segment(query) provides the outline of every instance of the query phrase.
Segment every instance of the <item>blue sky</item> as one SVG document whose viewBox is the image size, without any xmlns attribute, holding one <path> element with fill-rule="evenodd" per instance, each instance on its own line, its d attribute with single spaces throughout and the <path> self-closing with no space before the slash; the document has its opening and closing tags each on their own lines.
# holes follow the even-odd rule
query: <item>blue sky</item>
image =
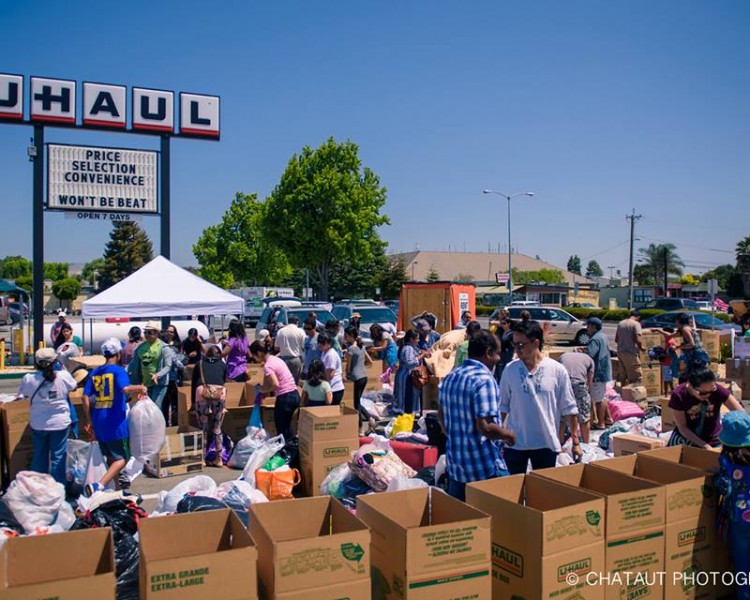
<svg viewBox="0 0 750 600">
<path fill-rule="evenodd" d="M 182 265 L 195 264 L 191 248 L 205 226 L 218 222 L 237 190 L 265 197 L 278 181 L 290 157 L 305 145 L 317 146 L 329 136 L 358 143 L 363 162 L 379 174 L 389 193 L 385 211 L 393 224 L 380 232 L 393 251 L 420 249 L 483 251 L 507 247 L 506 206 L 501 197 L 481 195 L 484 187 L 510 193 L 532 189 L 536 197 L 513 200 L 513 243 L 522 252 L 564 266 L 571 253 L 627 271 L 629 226 L 624 217 L 633 208 L 644 217 L 637 225 L 638 247 L 665 241 L 674 243 L 692 273 L 734 260 L 734 244 L 750 232 L 747 192 L 749 186 L 750 4 L 742 1 L 502 2 L 191 2 L 0 2 L 0 71 L 221 95 L 223 136 L 219 143 L 178 139 L 172 142 L 172 259 Z M 0 253 L 31 256 L 32 168 L 25 154 L 32 128 L 0 124 L 0 200 L 5 218 Z M 84 262 L 101 255 L 110 230 L 100 224 L 83 223 L 48 212 L 45 218 L 45 260 Z M 48 129 L 46 141 L 158 149 L 156 137 Z M 158 218 L 148 217 L 141 222 L 159 249 Z"/>
</svg>

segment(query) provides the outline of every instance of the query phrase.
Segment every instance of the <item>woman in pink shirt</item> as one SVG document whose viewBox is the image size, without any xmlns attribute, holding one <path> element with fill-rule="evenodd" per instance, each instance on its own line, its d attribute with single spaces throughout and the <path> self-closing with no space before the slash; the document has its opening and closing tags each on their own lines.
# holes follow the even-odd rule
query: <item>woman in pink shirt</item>
<svg viewBox="0 0 750 600">
<path fill-rule="evenodd" d="M 300 397 L 294 381 L 293 375 L 284 361 L 278 357 L 268 353 L 264 344 L 256 340 L 250 346 L 249 350 L 254 360 L 263 366 L 264 378 L 261 392 L 265 398 L 273 394 L 276 398 L 274 412 L 274 419 L 277 432 L 284 435 L 285 440 L 292 439 L 291 423 L 293 414 L 300 404 Z"/>
</svg>

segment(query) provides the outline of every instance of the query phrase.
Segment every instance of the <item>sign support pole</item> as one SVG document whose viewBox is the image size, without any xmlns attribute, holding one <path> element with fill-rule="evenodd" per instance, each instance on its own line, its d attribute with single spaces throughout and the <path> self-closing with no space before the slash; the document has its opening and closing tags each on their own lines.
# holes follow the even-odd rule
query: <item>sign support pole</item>
<svg viewBox="0 0 750 600">
<path fill-rule="evenodd" d="M 160 139 L 160 211 L 161 215 L 160 228 L 160 252 L 163 257 L 170 259 L 170 153 L 170 135 L 163 135 Z M 161 317 L 162 331 L 168 327 L 170 319 L 166 317 Z"/>
<path fill-rule="evenodd" d="M 33 353 L 44 339 L 44 316 L 43 312 L 44 304 L 44 156 L 45 152 L 44 137 L 44 125 L 34 125 L 34 142 L 35 154 L 32 158 L 34 162 L 33 169 L 33 252 L 32 256 L 33 274 L 33 282 L 32 286 L 33 300 L 32 306 L 34 330 L 34 344 L 32 349 Z"/>
</svg>

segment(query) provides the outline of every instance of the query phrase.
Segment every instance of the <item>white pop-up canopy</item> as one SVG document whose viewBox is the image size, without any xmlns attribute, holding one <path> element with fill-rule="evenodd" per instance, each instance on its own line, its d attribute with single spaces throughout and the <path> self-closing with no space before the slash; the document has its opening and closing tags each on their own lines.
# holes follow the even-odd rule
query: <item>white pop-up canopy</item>
<svg viewBox="0 0 750 600">
<path fill-rule="evenodd" d="M 181 268 L 162 256 L 158 256 L 147 264 L 120 282 L 83 303 L 81 317 L 90 319 L 112 317 L 168 317 L 186 315 L 240 315 L 244 313 L 244 300 Z"/>
</svg>

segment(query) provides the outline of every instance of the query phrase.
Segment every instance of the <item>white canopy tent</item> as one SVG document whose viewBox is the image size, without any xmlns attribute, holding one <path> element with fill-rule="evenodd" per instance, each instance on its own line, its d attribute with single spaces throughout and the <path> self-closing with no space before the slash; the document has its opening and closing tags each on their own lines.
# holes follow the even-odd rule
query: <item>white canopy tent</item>
<svg viewBox="0 0 750 600">
<path fill-rule="evenodd" d="M 85 319 L 124 317 L 168 317 L 188 315 L 243 315 L 245 303 L 243 299 L 228 292 L 181 268 L 162 256 L 157 257 L 123 280 L 83 303 L 81 316 Z"/>
</svg>

